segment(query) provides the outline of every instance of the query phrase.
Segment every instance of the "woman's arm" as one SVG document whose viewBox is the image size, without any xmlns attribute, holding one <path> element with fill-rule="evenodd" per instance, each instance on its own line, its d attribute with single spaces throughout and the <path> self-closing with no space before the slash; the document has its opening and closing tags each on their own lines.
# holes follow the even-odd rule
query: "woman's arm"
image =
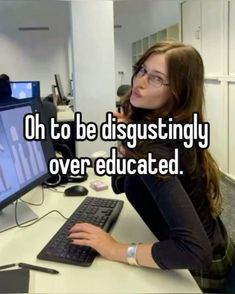
<svg viewBox="0 0 235 294">
<path fill-rule="evenodd" d="M 101 255 L 106 258 L 110 260 L 122 262 L 127 263 L 127 251 L 129 244 L 120 243 L 115 240 L 107 233 L 98 227 L 87 223 L 81 223 L 75 225 L 71 228 L 69 238 L 73 244 L 89 246 L 93 248 Z M 148 267 L 157 268 L 158 267 L 152 256 L 151 252 L 153 244 L 138 244 L 136 252 L 136 259 L 139 265 Z"/>
<path fill-rule="evenodd" d="M 147 175 L 139 176 L 150 193 L 168 226 L 169 230 L 169 237 L 162 241 L 154 243 L 152 250 L 152 255 L 157 264 L 162 268 L 167 269 L 194 268 L 200 268 L 209 264 L 212 259 L 212 246 L 196 211 L 188 195 L 177 177 L 173 176 L 166 180 L 157 180 L 155 176 Z"/>
<path fill-rule="evenodd" d="M 143 201 L 145 197 L 153 197 L 154 201 L 160 210 L 162 215 L 169 227 L 169 238 L 153 244 L 141 244 L 137 246 L 136 257 L 138 263 L 143 266 L 155 268 L 170 269 L 201 268 L 209 263 L 212 258 L 212 250 L 210 242 L 189 197 L 183 188 L 177 177 L 172 177 L 167 181 L 158 181 L 155 176 L 146 175 L 142 176 L 137 176 L 131 179 L 136 183 L 141 180 L 150 194 L 143 195 Z M 74 244 L 90 246 L 100 253 L 104 257 L 111 260 L 123 262 L 127 262 L 127 249 L 129 244 L 120 243 L 113 239 L 110 235 L 94 225 L 88 224 L 77 224 L 71 228 L 69 238 Z M 156 222 L 157 218 L 150 221 Z"/>
</svg>

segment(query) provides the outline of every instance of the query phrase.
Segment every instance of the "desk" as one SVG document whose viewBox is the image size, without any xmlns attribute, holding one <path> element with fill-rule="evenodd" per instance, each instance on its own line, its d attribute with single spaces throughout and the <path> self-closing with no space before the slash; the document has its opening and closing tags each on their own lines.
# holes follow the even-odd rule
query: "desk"
<svg viewBox="0 0 235 294">
<path fill-rule="evenodd" d="M 65 110 L 63 111 L 57 111 L 57 121 L 60 122 L 73 122 L 74 120 L 74 113 L 72 109 L 68 106 L 64 106 Z"/>
<path fill-rule="evenodd" d="M 1 264 L 20 262 L 30 263 L 57 269 L 61 274 L 55 275 L 32 271 L 30 273 L 30 293 L 202 293 L 187 270 L 175 270 L 167 271 L 130 266 L 126 264 L 108 261 L 98 255 L 90 267 L 82 267 L 40 260 L 37 260 L 36 256 L 56 231 L 60 228 L 64 221 L 61 216 L 53 213 L 32 226 L 25 229 L 15 228 L 0 234 L 0 258 Z M 123 209 L 119 217 L 117 222 L 111 232 L 113 237 L 123 242 L 154 241 L 155 238 L 131 206 L 127 201 L 124 194 L 114 195 L 111 189 L 100 192 L 96 192 L 89 188 L 89 181 L 96 179 L 101 179 L 110 184 L 108 177 L 95 177 L 92 168 L 89 172 L 89 179 L 84 184 L 89 190 L 89 196 L 119 198 L 125 201 Z M 45 200 L 43 206 L 31 208 L 40 216 L 53 209 L 57 209 L 68 217 L 85 197 L 65 197 L 63 193 L 55 192 L 45 189 Z M 24 200 L 36 202 L 40 202 L 41 196 L 41 188 L 39 187 L 24 196 Z M 63 187 L 58 189 L 63 191 Z"/>
</svg>

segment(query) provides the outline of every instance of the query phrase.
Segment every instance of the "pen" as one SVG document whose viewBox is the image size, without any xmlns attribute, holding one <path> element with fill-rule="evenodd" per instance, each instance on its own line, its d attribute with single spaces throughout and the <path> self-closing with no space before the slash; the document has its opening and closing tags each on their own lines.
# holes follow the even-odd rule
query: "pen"
<svg viewBox="0 0 235 294">
<path fill-rule="evenodd" d="M 57 274 L 60 273 L 56 270 L 49 268 L 39 266 L 23 263 L 19 263 L 18 265 L 19 267 L 29 269 L 43 272 L 53 274 Z"/>
<path fill-rule="evenodd" d="M 18 264 L 12 263 L 14 264 L 9 264 L 1 266 L 0 265 L 0 270 L 12 267 L 16 266 Z"/>
</svg>

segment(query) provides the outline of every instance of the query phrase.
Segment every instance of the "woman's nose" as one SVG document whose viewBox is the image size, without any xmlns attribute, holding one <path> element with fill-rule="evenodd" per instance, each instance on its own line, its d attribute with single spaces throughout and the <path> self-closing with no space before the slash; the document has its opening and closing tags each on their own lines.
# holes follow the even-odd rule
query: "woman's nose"
<svg viewBox="0 0 235 294">
<path fill-rule="evenodd" d="M 136 86 L 142 88 L 146 88 L 148 85 L 148 75 L 146 74 L 138 78 L 138 80 L 136 80 Z"/>
</svg>

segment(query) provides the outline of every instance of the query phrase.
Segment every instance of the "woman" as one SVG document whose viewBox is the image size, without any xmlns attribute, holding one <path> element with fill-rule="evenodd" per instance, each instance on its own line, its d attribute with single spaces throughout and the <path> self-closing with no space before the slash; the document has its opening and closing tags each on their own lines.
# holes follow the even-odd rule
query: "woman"
<svg viewBox="0 0 235 294">
<path fill-rule="evenodd" d="M 107 259 L 148 267 L 167 269 L 189 269 L 200 286 L 203 290 L 212 292 L 224 291 L 227 275 L 235 258 L 235 251 L 232 243 L 219 217 L 222 200 L 219 184 L 219 172 L 216 164 L 208 151 L 201 149 L 196 146 L 190 149 L 185 149 L 180 141 L 139 141 L 135 149 L 128 149 L 124 142 L 121 148 L 121 153 L 125 156 L 144 157 L 151 151 L 157 159 L 164 158 L 171 158 L 175 148 L 179 149 L 179 165 L 184 174 L 179 176 L 137 175 L 116 176 L 112 178 L 113 191 L 117 193 L 125 192 L 130 202 L 154 234 L 158 240 L 153 244 L 145 244 L 131 245 L 119 243 L 100 229 L 90 224 L 77 224 L 71 229 L 69 237 L 74 244 L 91 246 Z M 202 59 L 193 47 L 173 42 L 163 42 L 157 44 L 148 50 L 135 65 L 132 80 L 132 91 L 128 94 L 123 103 L 124 115 L 117 115 L 119 121 L 135 123 L 143 122 L 148 123 L 154 123 L 160 117 L 166 120 L 171 116 L 176 123 L 191 123 L 193 111 L 198 113 L 199 121 L 203 123 L 203 110 L 204 96 L 203 92 L 204 72 Z"/>
</svg>

